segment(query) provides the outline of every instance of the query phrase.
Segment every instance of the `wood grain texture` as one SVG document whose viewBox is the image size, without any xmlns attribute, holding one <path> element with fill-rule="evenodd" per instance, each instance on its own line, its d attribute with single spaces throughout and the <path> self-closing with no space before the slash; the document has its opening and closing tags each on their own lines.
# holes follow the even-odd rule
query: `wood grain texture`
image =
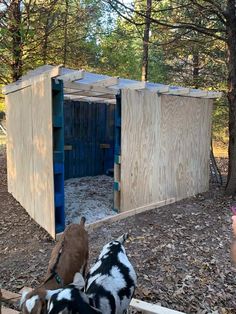
<svg viewBox="0 0 236 314">
<path fill-rule="evenodd" d="M 12 304 L 13 304 L 19 301 L 21 297 L 21 294 L 12 292 L 8 290 L 2 289 L 0 290 L 2 294 L 1 298 L 2 300 L 3 301 L 7 303 Z"/>
<path fill-rule="evenodd" d="M 3 306 L 1 310 L 1 314 L 16 314 L 20 313 L 20 312 L 13 309 L 9 308 Z"/>
<path fill-rule="evenodd" d="M 32 104 L 33 102 L 32 111 L 33 143 L 34 180 L 34 191 L 33 195 L 34 203 L 34 218 L 36 222 L 49 232 L 55 238 L 55 217 L 54 194 L 53 165 L 53 143 L 52 120 L 52 95 L 51 78 L 47 78 L 33 83 L 32 86 Z"/>
<path fill-rule="evenodd" d="M 30 87 L 6 95 L 7 111 L 7 128 L 8 132 L 7 153 L 8 175 L 8 190 L 21 204 L 35 221 L 49 232 L 55 238 L 55 222 L 53 172 L 53 150 L 52 127 L 52 107 L 51 76 L 42 77 L 42 75 L 40 80 L 33 81 Z"/>
<path fill-rule="evenodd" d="M 125 211 L 158 202 L 166 199 L 173 198 L 177 200 L 208 190 L 209 178 L 209 154 L 211 127 L 212 100 L 177 96 L 161 95 L 148 91 L 134 91 L 126 89 L 122 91 L 122 122 L 121 151 L 121 211 Z"/>
<path fill-rule="evenodd" d="M 32 113 L 32 89 L 29 87 L 18 92 L 12 93 L 6 96 L 7 117 L 7 160 L 8 190 L 21 204 L 27 210 L 32 218 L 34 215 L 34 203 L 33 199 L 34 185 L 33 158 L 33 142 Z"/>
<path fill-rule="evenodd" d="M 25 75 L 21 77 L 21 79 L 13 83 L 6 86 L 4 86 L 2 90 L 3 94 L 8 94 L 31 86 L 33 82 L 40 81 L 45 78 L 50 78 L 58 76 L 60 73 L 60 67 L 62 66 L 57 66 L 45 65 L 30 71 Z"/>
<path fill-rule="evenodd" d="M 144 314 L 185 314 L 185 313 L 178 311 L 177 311 L 164 307 L 151 303 L 146 302 L 136 299 L 133 298 L 131 301 L 130 306 L 130 308 L 133 308 Z"/>
</svg>

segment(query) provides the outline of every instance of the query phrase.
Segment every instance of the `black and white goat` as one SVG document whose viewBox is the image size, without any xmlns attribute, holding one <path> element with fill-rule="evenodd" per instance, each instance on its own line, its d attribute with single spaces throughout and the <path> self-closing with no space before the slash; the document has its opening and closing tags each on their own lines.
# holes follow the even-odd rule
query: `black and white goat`
<svg viewBox="0 0 236 314">
<path fill-rule="evenodd" d="M 95 308 L 100 309 L 103 314 L 122 314 L 126 313 L 135 290 L 137 279 L 135 271 L 127 256 L 123 245 L 128 237 L 128 234 L 124 234 L 116 240 L 110 242 L 104 246 L 97 260 L 90 270 L 86 278 L 85 292 L 89 298 L 91 303 Z"/>
<path fill-rule="evenodd" d="M 63 288 L 59 289 L 55 291 L 48 291 L 46 295 L 50 296 L 47 306 L 47 313 L 50 314 L 70 314 L 101 314 L 102 312 L 90 305 L 89 299 L 85 293 L 80 290 L 84 287 L 84 280 L 80 273 L 76 273 L 73 283 Z"/>
<path fill-rule="evenodd" d="M 73 283 L 63 288 L 52 291 L 46 291 L 47 307 L 47 313 L 50 314 L 103 314 L 125 314 L 128 308 L 136 286 L 136 274 L 133 267 L 129 261 L 123 245 L 128 236 L 126 233 L 116 240 L 110 242 L 104 246 L 96 262 L 90 270 L 86 279 L 85 292 L 81 291 L 84 286 L 84 281 L 82 276 L 80 273 L 76 274 Z"/>
</svg>

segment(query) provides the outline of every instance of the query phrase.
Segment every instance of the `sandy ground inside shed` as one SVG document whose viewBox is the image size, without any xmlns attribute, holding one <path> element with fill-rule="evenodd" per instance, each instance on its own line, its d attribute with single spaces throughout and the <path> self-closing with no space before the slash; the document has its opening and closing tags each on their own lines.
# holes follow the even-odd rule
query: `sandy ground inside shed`
<svg viewBox="0 0 236 314">
<path fill-rule="evenodd" d="M 134 297 L 150 302 L 159 303 L 164 306 L 189 313 L 212 313 L 229 314 L 236 313 L 236 268 L 231 262 L 230 254 L 231 232 L 231 215 L 229 209 L 230 205 L 235 202 L 232 198 L 225 197 L 217 187 L 212 187 L 209 192 L 160 208 L 110 224 L 105 225 L 89 233 L 90 243 L 90 264 L 93 262 L 104 244 L 126 231 L 130 231 L 131 237 L 126 246 L 127 253 L 135 267 L 138 275 L 138 286 Z M 40 283 L 45 273 L 50 253 L 54 243 L 47 234 L 30 218 L 19 204 L 11 195 L 7 193 L 5 151 L 1 150 L 0 155 L 0 210 L 1 214 L 0 223 L 0 282 L 2 287 L 14 291 L 18 291 L 24 286 L 35 286 Z M 225 161 L 221 159 L 221 167 L 225 168 Z"/>
<path fill-rule="evenodd" d="M 91 223 L 96 221 L 116 214 L 116 213 L 113 209 L 113 178 L 105 175 L 89 177 L 76 178 L 72 178 L 65 181 L 65 202 L 66 224 L 67 225 L 71 223 L 79 223 L 81 216 L 86 217 L 86 223 Z"/>
</svg>

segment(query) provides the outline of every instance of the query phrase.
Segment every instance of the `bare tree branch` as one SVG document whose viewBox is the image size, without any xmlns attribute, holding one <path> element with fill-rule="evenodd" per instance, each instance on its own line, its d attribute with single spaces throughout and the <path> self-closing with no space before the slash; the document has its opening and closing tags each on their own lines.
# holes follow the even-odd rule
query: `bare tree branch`
<svg viewBox="0 0 236 314">
<path fill-rule="evenodd" d="M 226 41 L 226 38 L 223 36 L 217 34 L 219 33 L 225 33 L 225 29 L 215 28 L 209 28 L 201 26 L 201 25 L 179 21 L 172 24 L 166 22 L 160 21 L 152 17 L 150 17 L 151 22 L 155 23 L 155 24 L 163 26 L 174 29 L 182 29 L 187 28 L 209 36 L 211 36 L 219 40 Z M 115 7 L 114 2 L 123 7 L 127 10 L 127 12 L 134 14 L 134 13 L 143 18 L 145 18 L 145 14 L 144 14 L 137 10 L 126 5 L 122 2 L 118 0 L 102 0 L 104 1 L 110 5 L 118 14 L 131 23 L 140 26 L 144 25 L 144 21 L 143 23 L 138 23 L 128 17 L 124 14 L 120 12 L 116 6 Z"/>
</svg>

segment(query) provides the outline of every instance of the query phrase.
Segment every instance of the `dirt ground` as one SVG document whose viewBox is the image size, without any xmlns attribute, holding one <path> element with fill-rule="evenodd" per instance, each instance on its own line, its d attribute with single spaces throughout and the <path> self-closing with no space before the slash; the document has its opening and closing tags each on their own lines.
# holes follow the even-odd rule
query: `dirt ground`
<svg viewBox="0 0 236 314">
<path fill-rule="evenodd" d="M 230 198 L 223 196 L 223 190 L 213 186 L 209 192 L 154 210 L 141 214 L 113 224 L 109 224 L 90 232 L 90 263 L 92 263 L 105 243 L 126 231 L 130 232 L 131 237 L 126 246 L 127 252 L 136 269 L 138 276 L 138 286 L 134 297 L 188 313 L 196 313 L 200 314 L 211 313 L 236 313 L 236 267 L 232 264 L 230 255 L 231 231 L 231 215 L 228 207 L 235 202 Z M 50 253 L 54 243 L 43 229 L 34 222 L 20 205 L 11 195 L 7 193 L 5 151 L 1 149 L 0 155 L 0 284 L 3 288 L 18 292 L 24 286 L 30 286 L 34 287 L 41 282 L 45 273 Z M 225 161 L 220 159 L 220 169 L 226 168 Z"/>
</svg>

